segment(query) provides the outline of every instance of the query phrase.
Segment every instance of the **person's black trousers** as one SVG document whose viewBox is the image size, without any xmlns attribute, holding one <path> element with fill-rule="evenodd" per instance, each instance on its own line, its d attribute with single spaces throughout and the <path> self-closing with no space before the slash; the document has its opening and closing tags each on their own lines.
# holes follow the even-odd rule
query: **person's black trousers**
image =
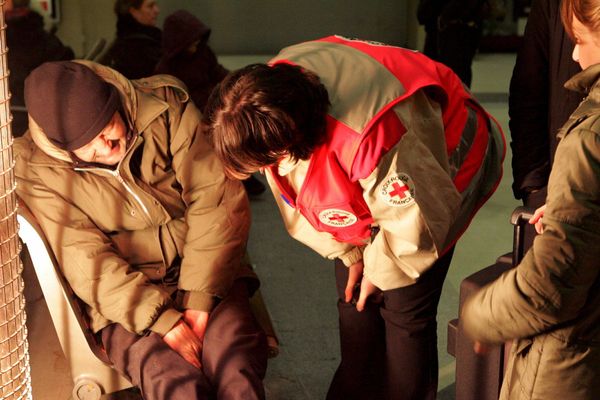
<svg viewBox="0 0 600 400">
<path fill-rule="evenodd" d="M 335 268 L 337 286 L 341 352 L 341 361 L 328 391 L 327 400 L 384 400 L 432 400 L 436 397 L 438 381 L 437 324 L 437 309 L 443 284 L 452 258 L 454 247 L 441 258 L 413 285 L 383 292 L 383 300 L 378 304 L 370 301 L 362 312 L 358 312 L 353 304 L 344 302 L 344 292 L 349 271 L 340 260 L 336 260 Z"/>
</svg>

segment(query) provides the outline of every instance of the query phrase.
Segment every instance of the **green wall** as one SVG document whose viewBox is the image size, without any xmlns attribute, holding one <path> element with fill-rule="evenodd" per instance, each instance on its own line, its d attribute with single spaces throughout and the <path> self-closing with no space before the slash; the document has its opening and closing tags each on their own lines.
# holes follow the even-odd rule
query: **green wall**
<svg viewBox="0 0 600 400">
<path fill-rule="evenodd" d="M 162 18 L 173 11 L 182 8 L 192 12 L 212 28 L 211 46 L 219 52 L 225 54 L 271 54 L 290 44 L 334 34 L 380 41 L 395 45 L 407 45 L 407 2 L 390 0 L 348 0 L 344 1 L 324 0 L 266 0 L 258 1 L 236 0 L 168 0 L 163 0 L 160 4 Z"/>
<path fill-rule="evenodd" d="M 161 11 L 159 18 L 159 25 L 168 14 L 178 9 L 187 9 L 212 28 L 211 45 L 217 54 L 273 54 L 287 45 L 332 34 L 368 39 L 411 48 L 419 48 L 421 34 L 414 17 L 417 0 L 396 1 L 392 0 L 244 0 L 157 0 Z M 61 20 L 58 26 L 58 36 L 72 47 L 78 56 L 83 56 L 100 37 L 110 41 L 114 35 L 116 19 L 112 11 L 113 0 L 61 0 Z"/>
</svg>

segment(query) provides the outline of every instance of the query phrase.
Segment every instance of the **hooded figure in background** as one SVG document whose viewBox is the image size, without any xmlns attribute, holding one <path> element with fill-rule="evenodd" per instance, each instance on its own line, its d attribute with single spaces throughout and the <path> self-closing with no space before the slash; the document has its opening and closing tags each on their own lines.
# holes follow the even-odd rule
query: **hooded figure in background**
<svg viewBox="0 0 600 400">
<path fill-rule="evenodd" d="M 208 44 L 211 31 L 205 24 L 192 14 L 184 10 L 177 10 L 166 18 L 163 25 L 162 50 L 163 55 L 156 68 L 156 73 L 164 73 L 174 75 L 185 83 L 188 88 L 190 96 L 199 109 L 203 110 L 213 88 L 228 74 L 228 70 L 218 63 L 216 56 Z"/>
<path fill-rule="evenodd" d="M 163 55 L 156 68 L 155 73 L 172 75 L 184 82 L 188 89 L 188 93 L 199 110 L 203 111 L 213 88 L 225 78 L 229 71 L 219 63 L 215 54 L 208 44 L 211 31 L 205 24 L 192 14 L 184 10 L 177 10 L 166 18 L 163 25 L 162 48 Z M 263 193 L 266 189 L 265 185 L 254 176 L 250 177 L 242 181 L 249 196 L 255 196 Z"/>
</svg>

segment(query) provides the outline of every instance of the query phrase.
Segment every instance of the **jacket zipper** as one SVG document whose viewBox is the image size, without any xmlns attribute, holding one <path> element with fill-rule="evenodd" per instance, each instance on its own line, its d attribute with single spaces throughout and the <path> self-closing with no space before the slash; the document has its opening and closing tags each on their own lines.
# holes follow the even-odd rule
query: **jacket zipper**
<svg viewBox="0 0 600 400">
<path fill-rule="evenodd" d="M 95 170 L 103 173 L 106 172 L 116 178 L 118 182 L 122 184 L 122 185 L 126 190 L 134 199 L 143 211 L 150 222 L 152 220 L 149 211 L 141 199 L 125 181 L 121 175 L 118 169 L 112 170 L 101 168 L 79 168 L 75 167 L 74 170 L 83 172 Z"/>
<path fill-rule="evenodd" d="M 115 177 L 123 186 L 126 190 L 134 199 L 138 204 L 145 214 L 149 222 L 153 220 L 152 219 L 149 211 L 141 199 L 125 181 L 121 175 L 119 169 L 123 161 L 132 150 L 135 146 L 138 140 L 138 135 L 134 135 L 136 136 L 133 138 L 130 146 L 128 146 L 126 153 L 123 157 L 118 163 L 114 170 L 96 167 L 91 167 L 85 168 L 79 167 L 75 167 L 74 170 L 83 172 L 88 171 L 95 170 L 101 172 L 107 172 L 111 175 Z"/>
<path fill-rule="evenodd" d="M 141 199 L 125 181 L 118 170 L 113 170 L 115 171 L 110 171 L 113 176 L 118 180 L 136 201 L 142 209 L 150 221 L 151 219 L 150 214 L 147 208 Z"/>
</svg>

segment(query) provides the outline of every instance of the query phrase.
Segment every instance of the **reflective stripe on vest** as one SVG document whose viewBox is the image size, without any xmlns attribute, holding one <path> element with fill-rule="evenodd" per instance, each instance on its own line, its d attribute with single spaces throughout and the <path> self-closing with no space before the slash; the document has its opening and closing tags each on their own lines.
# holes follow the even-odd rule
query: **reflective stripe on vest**
<svg viewBox="0 0 600 400">
<path fill-rule="evenodd" d="M 468 188 L 484 159 L 489 138 L 489 116 L 474 100 L 456 75 L 446 67 L 412 50 L 331 36 L 320 40 L 303 43 L 283 49 L 270 63 L 291 63 L 314 72 L 328 90 L 331 106 L 327 120 L 327 142 L 315 149 L 303 184 L 298 194 L 293 192 L 283 177 L 279 177 L 276 166 L 269 170 L 288 204 L 299 210 L 316 230 L 331 233 L 337 240 L 357 244 L 364 244 L 370 237 L 370 226 L 373 220 L 357 180 L 368 177 L 384 155 L 400 140 L 406 129 L 395 113 L 387 111 L 419 90 L 427 88 L 442 107 L 447 153 L 449 157 L 452 178 L 459 193 Z M 355 165 L 355 159 L 363 160 L 360 165 Z M 336 219 L 328 222 L 327 217 Z"/>
</svg>

